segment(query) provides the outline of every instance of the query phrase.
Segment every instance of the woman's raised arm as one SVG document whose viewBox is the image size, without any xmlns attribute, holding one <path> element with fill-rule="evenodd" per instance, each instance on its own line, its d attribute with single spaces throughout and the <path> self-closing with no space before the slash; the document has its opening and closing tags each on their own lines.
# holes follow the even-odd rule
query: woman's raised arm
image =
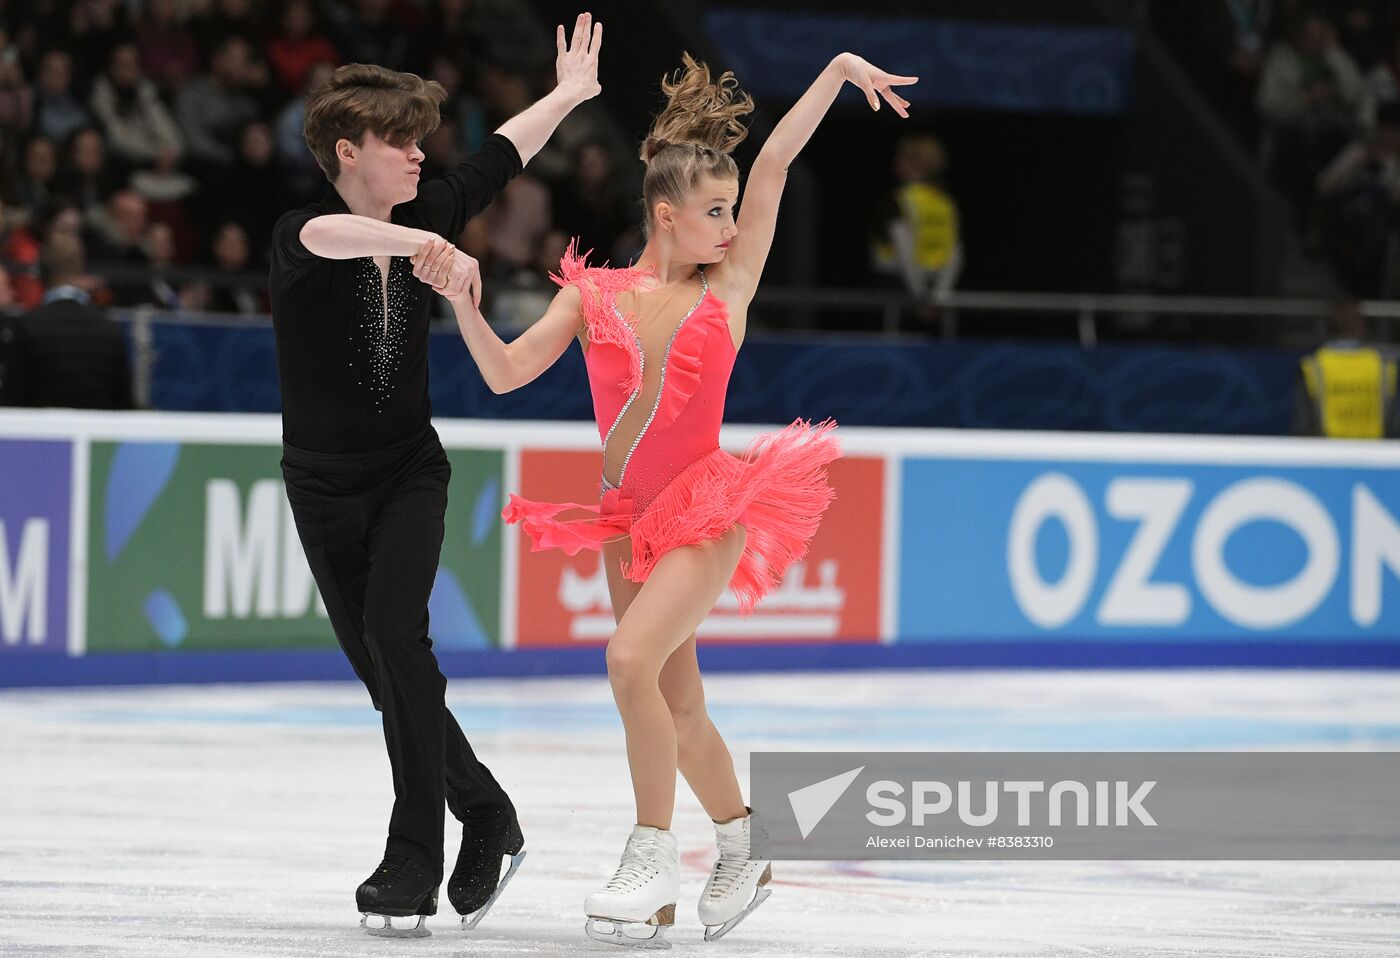
<svg viewBox="0 0 1400 958">
<path fill-rule="evenodd" d="M 730 297 L 745 305 L 753 298 L 772 244 L 778 208 L 790 164 L 810 138 L 845 82 L 851 82 L 865 93 L 872 110 L 879 110 L 881 96 L 902 117 L 907 118 L 908 103 L 891 88 L 916 83 L 919 78 L 889 74 L 852 53 L 843 53 L 834 58 L 771 133 L 752 166 L 742 198 L 737 232 L 725 260 L 713 271 L 722 275 Z"/>
</svg>

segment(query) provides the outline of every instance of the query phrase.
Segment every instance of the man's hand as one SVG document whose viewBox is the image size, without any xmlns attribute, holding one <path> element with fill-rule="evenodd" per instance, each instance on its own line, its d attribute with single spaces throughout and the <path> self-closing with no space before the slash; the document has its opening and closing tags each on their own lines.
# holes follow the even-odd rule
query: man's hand
<svg viewBox="0 0 1400 958">
<path fill-rule="evenodd" d="M 579 103 L 598 95 L 602 91 L 597 77 L 599 53 L 602 39 L 602 23 L 593 23 L 591 13 L 582 13 L 577 19 L 570 44 L 566 46 L 564 25 L 558 25 L 556 32 L 557 59 L 556 64 L 557 88 Z"/>
<path fill-rule="evenodd" d="M 423 243 L 411 258 L 414 276 L 427 284 L 450 301 L 465 299 L 470 301 L 473 306 L 479 306 L 481 293 L 479 266 L 477 260 L 458 249 L 452 244 L 442 238 L 433 238 Z"/>
</svg>

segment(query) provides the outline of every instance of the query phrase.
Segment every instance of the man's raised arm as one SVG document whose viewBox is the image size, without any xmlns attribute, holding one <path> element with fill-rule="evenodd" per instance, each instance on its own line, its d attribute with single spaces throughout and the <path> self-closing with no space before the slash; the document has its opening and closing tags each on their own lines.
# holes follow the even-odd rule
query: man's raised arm
<svg viewBox="0 0 1400 958">
<path fill-rule="evenodd" d="M 524 111 L 504 123 L 496 132 L 510 140 L 519 154 L 523 166 L 543 147 L 565 116 L 581 103 L 599 94 L 602 90 L 597 78 L 599 53 L 602 40 L 602 23 L 592 23 L 591 13 L 582 13 L 577 19 L 570 43 L 566 47 L 564 26 L 556 27 L 556 68 L 557 84 L 555 89 Z"/>
</svg>

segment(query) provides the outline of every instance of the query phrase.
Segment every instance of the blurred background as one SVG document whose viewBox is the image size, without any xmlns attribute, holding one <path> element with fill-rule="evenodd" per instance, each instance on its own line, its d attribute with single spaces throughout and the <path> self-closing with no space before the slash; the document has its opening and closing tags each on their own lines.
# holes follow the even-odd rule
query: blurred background
<svg viewBox="0 0 1400 958">
<path fill-rule="evenodd" d="M 484 265 L 489 318 L 508 336 L 538 316 L 552 288 L 546 276 L 573 235 L 601 261 L 627 262 L 640 248 L 637 144 L 660 100 L 656 82 L 685 48 L 736 74 L 760 102 L 740 166 L 834 52 L 850 48 L 893 70 L 921 74 L 910 122 L 892 123 L 847 90 L 793 168 L 776 242 L 731 401 L 731 419 L 756 422 L 832 414 L 846 424 L 1284 434 L 1323 428 L 1299 361 L 1328 341 L 1391 342 L 1400 312 L 1390 302 L 1400 279 L 1400 5 L 1384 0 L 893 0 L 873 19 L 856 1 L 728 3 L 598 3 L 608 34 L 601 96 L 573 113 L 547 148 L 458 242 Z M 549 0 L 8 0 L 0 14 L 0 404 L 62 403 L 52 372 L 26 376 L 46 355 L 41 321 L 21 322 L 59 281 L 82 287 L 129 345 L 131 394 L 69 396 L 68 403 L 264 413 L 279 408 L 265 285 L 269 229 L 282 210 L 316 200 L 327 187 L 300 134 L 305 92 L 337 64 L 364 60 L 438 79 L 449 91 L 441 126 L 424 144 L 427 172 L 449 168 L 552 84 L 552 23 L 571 20 L 577 5 Z M 433 355 L 435 406 L 440 416 L 589 418 L 580 363 L 567 363 L 531 391 L 496 400 L 478 383 L 441 302 Z M 830 368 L 855 351 L 901 377 L 893 400 Z M 811 369 L 823 388 L 796 398 L 769 386 L 790 361 Z"/>
<path fill-rule="evenodd" d="M 848 455 L 832 469 L 839 497 L 807 559 L 751 621 L 723 606 L 708 626 L 711 662 L 735 665 L 1400 663 L 1400 541 L 1395 340 L 1400 317 L 1400 3 L 1371 0 L 949 0 L 884 3 L 876 16 L 855 0 L 600 2 L 591 12 L 606 25 L 601 95 L 571 113 L 547 147 L 457 241 L 483 264 L 488 319 L 508 338 L 540 316 L 555 287 L 546 277 L 573 236 L 601 262 L 628 263 L 640 249 L 638 144 L 683 49 L 737 75 L 759 104 L 738 159 L 745 169 L 777 121 L 834 54 L 849 48 L 892 71 L 920 76 L 907 122 L 845 90 L 791 171 L 773 252 L 729 390 L 727 443 L 796 418 L 841 422 Z M 276 469 L 279 397 L 266 287 L 269 230 L 281 211 L 316 200 L 328 187 L 300 136 L 306 92 L 338 64 L 363 60 L 435 78 L 449 91 L 440 126 L 423 144 L 429 173 L 449 169 L 553 82 L 553 26 L 578 14 L 573 0 L 0 0 L 0 262 L 0 522 L 0 630 L 13 681 L 150 675 L 342 676 L 339 657 L 204 660 L 184 653 L 332 648 L 283 506 Z M 437 645 L 460 672 L 598 670 L 610 620 L 597 557 L 532 554 L 496 520 L 505 490 L 544 500 L 581 501 L 596 485 L 596 438 L 582 354 L 575 348 L 528 389 L 491 395 L 441 301 L 429 345 L 432 402 L 454 465 L 453 510 L 431 611 Z"/>
</svg>

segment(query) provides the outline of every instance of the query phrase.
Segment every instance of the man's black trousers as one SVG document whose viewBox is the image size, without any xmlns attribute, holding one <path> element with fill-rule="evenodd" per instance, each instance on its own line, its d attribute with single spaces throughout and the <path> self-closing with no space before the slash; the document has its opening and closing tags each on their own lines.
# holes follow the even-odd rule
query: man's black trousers
<svg viewBox="0 0 1400 958">
<path fill-rule="evenodd" d="M 435 430 L 430 427 L 410 441 L 366 453 L 327 454 L 284 447 L 282 469 L 299 536 L 338 641 L 380 712 L 393 775 L 395 799 L 385 854 L 411 857 L 441 875 L 444 857 L 444 802 L 459 821 L 494 817 L 514 810 L 503 790 L 477 758 L 444 702 L 445 682 L 432 651 L 427 608 L 442 546 L 450 467 Z"/>
</svg>

